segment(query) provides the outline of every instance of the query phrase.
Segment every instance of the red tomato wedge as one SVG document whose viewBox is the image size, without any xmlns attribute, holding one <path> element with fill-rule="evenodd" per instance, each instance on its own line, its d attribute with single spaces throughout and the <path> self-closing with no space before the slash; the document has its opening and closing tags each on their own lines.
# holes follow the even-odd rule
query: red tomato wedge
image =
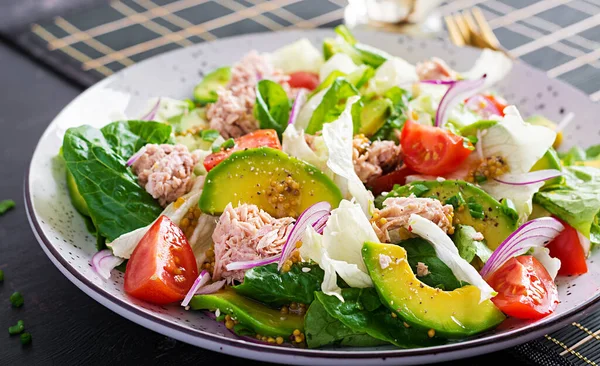
<svg viewBox="0 0 600 366">
<path fill-rule="evenodd" d="M 410 120 L 407 120 L 401 132 L 400 141 L 404 155 L 404 161 L 407 166 L 413 170 L 420 173 L 430 175 L 442 175 L 454 171 L 469 155 L 473 149 L 472 145 L 462 137 L 441 128 L 419 124 Z"/>
<path fill-rule="evenodd" d="M 542 264 L 532 256 L 527 255 L 511 258 L 485 280 L 499 294 L 491 299 L 496 306 L 507 315 L 521 319 L 537 319 L 546 316 L 554 311 L 558 304 L 558 293 L 556 285 Z"/>
<path fill-rule="evenodd" d="M 255 131 L 235 139 L 235 146 L 231 148 L 213 153 L 206 157 L 203 164 L 206 170 L 209 171 L 222 161 L 228 157 L 234 152 L 250 148 L 269 147 L 281 150 L 281 145 L 276 131 L 272 129 L 264 129 Z"/>
<path fill-rule="evenodd" d="M 587 273 L 587 265 L 584 250 L 580 242 L 577 230 L 572 227 L 562 220 L 558 220 L 564 225 L 565 229 L 551 242 L 546 246 L 550 251 L 550 256 L 557 258 L 561 261 L 561 266 L 558 272 L 559 275 L 578 275 Z"/>
<path fill-rule="evenodd" d="M 126 293 L 136 298 L 156 304 L 166 304 L 182 300 L 190 289 L 198 275 L 196 260 L 193 251 L 181 229 L 171 221 L 168 217 L 163 215 L 159 217 L 140 241 L 133 252 L 127 264 L 124 281 L 124 288 Z"/>
<path fill-rule="evenodd" d="M 506 101 L 500 97 L 489 94 L 477 94 L 469 98 L 464 101 L 466 106 L 475 111 L 479 114 L 484 118 L 489 118 L 490 115 L 494 114 L 504 116 L 504 109 L 507 105 Z"/>
<path fill-rule="evenodd" d="M 500 113 L 501 116 L 504 116 L 504 110 L 507 106 L 508 105 L 507 101 L 500 97 L 489 94 L 483 96 L 485 98 L 496 107 Z"/>
<path fill-rule="evenodd" d="M 384 192 L 390 192 L 395 184 L 404 185 L 406 181 L 406 177 L 410 175 L 416 174 L 416 172 L 409 168 L 405 164 L 402 167 L 394 171 L 379 177 L 370 182 L 370 187 L 374 195 L 376 196 Z"/>
<path fill-rule="evenodd" d="M 296 88 L 303 88 L 313 91 L 319 84 L 319 75 L 315 73 L 299 71 L 290 74 L 290 79 L 288 82 L 291 87 Z"/>
</svg>

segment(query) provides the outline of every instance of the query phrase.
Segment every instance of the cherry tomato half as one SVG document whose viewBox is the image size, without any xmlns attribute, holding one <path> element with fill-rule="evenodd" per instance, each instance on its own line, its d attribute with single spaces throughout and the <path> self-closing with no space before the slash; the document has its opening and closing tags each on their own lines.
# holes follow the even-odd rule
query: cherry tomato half
<svg viewBox="0 0 600 366">
<path fill-rule="evenodd" d="M 290 79 L 288 82 L 291 87 L 296 88 L 305 88 L 312 91 L 319 85 L 319 78 L 318 74 L 309 72 L 299 71 L 290 74 Z"/>
<path fill-rule="evenodd" d="M 559 275 L 577 275 L 587 273 L 587 268 L 586 257 L 578 235 L 577 230 L 572 227 L 562 220 L 558 220 L 564 225 L 565 229 L 551 242 L 546 246 L 550 251 L 550 256 L 557 258 L 561 261 L 561 266 L 558 272 Z"/>
<path fill-rule="evenodd" d="M 281 145 L 276 131 L 272 129 L 264 129 L 255 131 L 235 139 L 235 146 L 231 148 L 213 153 L 206 157 L 203 164 L 206 170 L 209 171 L 222 161 L 229 157 L 234 152 L 250 148 L 269 147 L 281 150 Z"/>
<path fill-rule="evenodd" d="M 181 229 L 166 216 L 161 215 L 140 241 L 133 252 L 127 264 L 124 281 L 124 288 L 126 293 L 136 298 L 156 304 L 166 304 L 182 300 L 190 289 L 198 275 L 196 260 L 193 251 Z"/>
<path fill-rule="evenodd" d="M 557 287 L 545 268 L 534 256 L 525 255 L 516 257 L 510 259 L 486 279 L 487 283 L 499 294 L 491 299 L 496 306 L 507 315 L 521 319 L 536 319 L 541 318 L 553 312 L 559 303 Z"/>
<path fill-rule="evenodd" d="M 416 172 L 409 168 L 405 165 L 396 170 L 381 176 L 375 179 L 370 183 L 370 187 L 375 197 L 383 192 L 388 192 L 392 190 L 395 184 L 404 185 L 406 181 L 406 177 L 410 175 L 416 174 Z"/>
<path fill-rule="evenodd" d="M 442 175 L 454 171 L 469 155 L 473 149 L 472 145 L 464 140 L 464 138 L 444 129 L 436 127 L 422 125 L 407 119 L 401 133 L 400 142 L 404 156 L 404 161 L 407 166 L 413 170 L 420 173 L 430 175 Z"/>
</svg>

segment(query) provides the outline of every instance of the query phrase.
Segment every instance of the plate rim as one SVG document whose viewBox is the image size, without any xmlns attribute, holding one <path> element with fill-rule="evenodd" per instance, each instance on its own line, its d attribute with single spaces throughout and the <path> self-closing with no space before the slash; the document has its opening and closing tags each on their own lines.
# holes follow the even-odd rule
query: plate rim
<svg viewBox="0 0 600 366">
<path fill-rule="evenodd" d="M 505 333 L 469 339 L 465 341 L 430 347 L 369 351 L 355 351 L 285 348 L 228 338 L 197 329 L 193 329 L 160 318 L 137 308 L 128 302 L 113 295 L 95 284 L 80 273 L 62 257 L 42 229 L 36 216 L 30 184 L 33 162 L 41 142 L 47 136 L 54 122 L 70 105 L 76 103 L 85 94 L 103 86 L 115 78 L 122 77 L 126 68 L 92 85 L 63 107 L 46 128 L 37 143 L 25 174 L 24 185 L 24 198 L 27 217 L 36 239 L 53 264 L 78 288 L 97 302 L 123 317 L 158 333 L 165 334 L 164 330 L 175 338 L 186 343 L 224 353 L 223 345 L 264 355 L 268 354 L 285 358 L 303 358 L 327 360 L 335 359 L 360 360 L 413 359 L 417 362 L 422 362 L 424 357 L 442 357 L 438 361 L 462 358 L 461 352 L 471 351 L 468 357 L 489 352 L 487 346 L 493 346 L 494 350 L 504 349 L 515 345 L 524 343 L 561 327 L 588 312 L 600 307 L 600 294 L 571 309 L 549 321 L 512 330 Z M 311 29 L 309 30 L 285 30 L 274 32 L 245 34 L 199 44 L 198 46 L 226 40 L 261 37 L 261 35 L 293 32 L 304 33 L 322 33 L 331 29 Z M 578 93 L 584 98 L 589 99 L 588 94 L 561 80 L 556 79 L 562 86 Z M 544 73 L 520 60 L 515 61 L 532 72 L 549 79 Z M 168 53 L 180 52 L 184 49 L 178 49 L 151 57 L 138 63 L 134 67 L 156 59 Z M 201 340 L 208 343 L 203 346 L 186 340 L 186 336 Z M 383 34 L 389 35 L 389 33 L 373 31 L 361 31 L 356 33 Z M 264 361 L 268 357 L 249 356 L 240 356 Z M 436 42 L 447 43 L 447 40 L 436 38 Z M 150 325 L 158 325 L 161 329 L 154 329 Z M 195 47 L 187 47 L 189 53 Z M 416 39 L 407 35 L 396 35 Z"/>
</svg>

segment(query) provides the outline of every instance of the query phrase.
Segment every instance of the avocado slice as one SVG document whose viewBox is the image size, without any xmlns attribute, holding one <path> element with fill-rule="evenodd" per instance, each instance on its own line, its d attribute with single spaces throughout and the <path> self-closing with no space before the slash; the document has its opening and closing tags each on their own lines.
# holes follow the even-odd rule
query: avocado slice
<svg viewBox="0 0 600 366">
<path fill-rule="evenodd" d="M 544 155 L 531 169 L 531 171 L 536 171 L 540 170 L 551 169 L 562 170 L 560 159 L 557 152 L 554 148 L 550 148 Z M 564 178 L 561 176 L 549 180 L 545 182 L 544 187 L 547 187 L 555 185 L 559 185 L 563 183 Z"/>
<path fill-rule="evenodd" d="M 498 122 L 494 120 L 481 120 L 474 123 L 468 125 L 460 129 L 459 132 L 461 136 L 476 136 L 478 130 L 482 130 L 487 129 L 497 124 Z"/>
<path fill-rule="evenodd" d="M 70 198 L 73 205 L 78 212 L 85 216 L 90 216 L 88 206 L 84 199 L 81 195 L 78 189 L 74 178 L 72 174 L 67 170 L 66 175 L 67 186 Z"/>
<path fill-rule="evenodd" d="M 423 181 L 413 182 L 404 186 L 397 186 L 385 197 L 381 196 L 377 198 L 376 203 L 380 208 L 385 199 L 389 197 L 407 197 L 414 193 L 416 196 L 434 198 L 445 204 L 451 204 L 455 206 L 453 223 L 471 226 L 483 234 L 489 248 L 494 250 L 512 233 L 517 229 L 518 216 L 514 210 L 507 206 L 502 204 L 481 189 L 467 182 L 455 180 L 446 180 L 441 182 L 437 181 Z M 476 210 L 472 209 L 476 205 Z"/>
<path fill-rule="evenodd" d="M 314 166 L 286 154 L 279 150 L 265 147 L 236 152 L 215 167 L 207 174 L 203 191 L 199 203 L 201 210 L 212 215 L 220 215 L 228 204 L 236 205 L 240 203 L 254 204 L 275 217 L 297 216 L 307 208 L 320 201 L 326 201 L 336 208 L 342 199 L 341 191 L 330 178 Z"/>
<path fill-rule="evenodd" d="M 383 99 L 375 99 L 367 103 L 363 108 L 361 114 L 361 126 L 359 132 L 367 136 L 371 136 L 377 132 L 384 124 L 387 119 L 391 114 L 393 105 L 389 99 L 385 98 Z"/>
<path fill-rule="evenodd" d="M 219 309 L 220 313 L 229 315 L 236 320 L 243 326 L 248 328 L 257 333 L 265 336 L 276 337 L 280 336 L 286 339 L 297 329 L 303 332 L 304 324 L 304 317 L 299 315 L 283 314 L 279 310 L 271 309 L 260 303 L 237 294 L 232 289 L 224 289 L 212 294 L 202 295 L 197 295 L 193 297 L 190 303 L 190 307 L 195 310 L 206 310 L 215 311 Z"/>
<path fill-rule="evenodd" d="M 229 81 L 231 77 L 231 68 L 227 66 L 219 68 L 206 75 L 200 83 L 195 87 L 193 92 L 195 100 L 199 103 L 204 104 L 216 102 L 218 98 L 217 89 L 220 87 L 224 87 Z"/>
<path fill-rule="evenodd" d="M 480 291 L 477 287 L 469 285 L 450 291 L 445 291 L 431 287 L 421 282 L 414 274 L 407 259 L 407 252 L 399 245 L 365 242 L 362 251 L 363 259 L 376 289 L 385 305 L 408 323 L 435 330 L 435 334 L 443 337 L 458 338 L 473 335 L 494 327 L 503 321 L 505 317 L 490 300 L 480 301 Z M 380 256 L 387 256 L 391 258 L 390 264 L 383 269 L 380 263 Z"/>
</svg>

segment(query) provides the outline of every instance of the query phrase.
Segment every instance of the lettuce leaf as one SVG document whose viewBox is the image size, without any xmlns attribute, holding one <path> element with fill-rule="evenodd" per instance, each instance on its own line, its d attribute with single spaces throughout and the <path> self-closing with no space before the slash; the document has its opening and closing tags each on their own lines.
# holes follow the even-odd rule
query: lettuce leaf
<svg viewBox="0 0 600 366">
<path fill-rule="evenodd" d="M 105 126 L 100 130 L 86 125 L 68 129 L 65 134 L 62 149 L 67 168 L 73 176 L 79 191 L 88 206 L 90 216 L 98 230 L 99 235 L 111 241 L 124 234 L 152 223 L 162 211 L 160 205 L 137 182 L 137 178 L 126 165 L 127 159 L 147 143 L 168 143 L 171 139 L 171 127 L 163 123 L 140 121 L 118 121 Z"/>
<path fill-rule="evenodd" d="M 571 148 L 568 152 L 564 153 L 558 153 L 564 165 L 570 166 L 572 165 L 589 166 L 593 167 L 600 168 L 600 145 L 595 145 L 585 149 L 579 147 L 575 147 Z"/>
<path fill-rule="evenodd" d="M 333 56 L 325 62 L 319 71 L 319 80 L 322 82 L 326 80 L 332 73 L 337 72 L 333 75 L 339 75 L 339 73 L 346 75 L 351 73 L 358 69 L 358 67 L 353 61 L 350 57 L 342 53 L 338 53 Z"/>
<path fill-rule="evenodd" d="M 275 68 L 281 69 L 284 73 L 289 74 L 299 71 L 304 71 L 318 73 L 321 66 L 324 62 L 323 57 L 320 51 L 312 45 L 312 44 L 307 38 L 302 38 L 302 39 L 278 49 L 269 55 L 270 60 Z"/>
<path fill-rule="evenodd" d="M 384 62 L 376 71 L 374 77 L 369 82 L 367 93 L 374 93 L 378 95 L 382 95 L 390 89 L 396 87 L 412 83 L 419 80 L 415 66 L 398 57 L 393 57 Z"/>
<path fill-rule="evenodd" d="M 563 168 L 563 176 L 565 179 L 565 184 L 561 186 L 554 186 L 547 190 L 535 194 L 534 198 L 534 202 L 538 204 L 551 213 L 569 224 L 590 240 L 593 245 L 600 245 L 600 169 L 582 166 L 572 166 Z"/>
<path fill-rule="evenodd" d="M 323 95 L 320 102 L 312 114 L 305 131 L 310 134 L 314 134 L 322 130 L 323 126 L 327 123 L 337 119 L 345 109 L 346 101 L 352 96 L 360 95 L 359 91 L 347 80 L 338 78 L 332 84 Z M 359 115 L 359 110 L 355 109 L 360 105 L 356 104 L 352 111 L 353 116 Z M 351 119 L 354 121 L 360 121 L 359 117 Z M 353 131 L 358 129 L 359 125 L 353 127 Z M 318 94 L 309 100 L 309 101 L 316 97 Z"/>
<path fill-rule="evenodd" d="M 260 129 L 274 129 L 280 137 L 280 139 L 288 124 L 291 105 L 289 100 L 287 94 L 281 85 L 270 80 L 265 79 L 258 82 L 256 89 L 256 101 L 253 112 L 255 118 L 258 120 Z"/>
<path fill-rule="evenodd" d="M 477 232 L 473 227 L 466 225 L 457 225 L 455 228 L 455 232 L 452 236 L 452 239 L 458 250 L 461 257 L 470 263 L 477 257 L 485 264 L 492 254 L 492 252 L 483 240 L 476 240 L 475 236 Z"/>
</svg>

